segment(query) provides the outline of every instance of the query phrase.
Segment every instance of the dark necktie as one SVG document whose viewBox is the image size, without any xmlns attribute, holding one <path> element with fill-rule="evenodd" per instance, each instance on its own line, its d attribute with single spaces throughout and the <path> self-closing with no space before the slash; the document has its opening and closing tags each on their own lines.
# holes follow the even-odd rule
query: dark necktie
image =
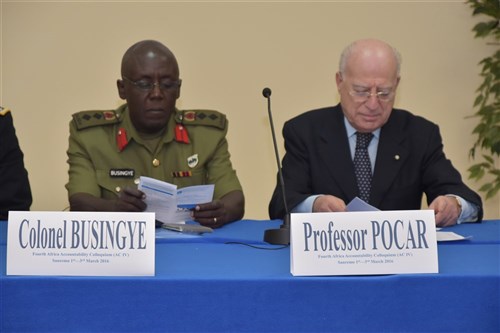
<svg viewBox="0 0 500 333">
<path fill-rule="evenodd" d="M 370 201 L 369 200 L 370 192 L 372 176 L 371 165 L 369 157 L 367 148 L 373 136 L 373 133 L 361 133 L 357 132 L 356 146 L 355 150 L 354 159 L 355 175 L 356 175 L 359 192 L 359 197 L 366 202 Z"/>
</svg>

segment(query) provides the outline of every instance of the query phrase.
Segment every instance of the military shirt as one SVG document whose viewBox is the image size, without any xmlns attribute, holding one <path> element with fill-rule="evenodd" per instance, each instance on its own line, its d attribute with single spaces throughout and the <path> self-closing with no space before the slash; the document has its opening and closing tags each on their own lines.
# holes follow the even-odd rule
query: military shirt
<svg viewBox="0 0 500 333">
<path fill-rule="evenodd" d="M 24 166 L 24 156 L 20 148 L 13 124 L 13 119 L 9 109 L 0 107 L 0 200 L 0 220 L 7 219 L 9 210 L 29 210 L 32 202 L 32 197 L 31 190 L 28 178 L 28 174 Z"/>
<path fill-rule="evenodd" d="M 115 110 L 97 111 L 84 111 L 74 114 L 70 124 L 69 146 L 67 151 L 69 168 L 69 180 L 66 186 L 69 196 L 82 192 L 98 197 L 111 199 L 117 197 L 120 190 L 127 186 L 136 187 L 140 176 L 147 176 L 174 184 L 180 188 L 194 185 L 215 184 L 214 199 L 218 199 L 233 190 L 243 190 L 231 163 L 226 137 L 228 125 L 225 115 L 216 111 L 208 110 L 175 110 L 168 121 L 167 128 L 155 150 L 151 150 L 132 125 L 127 105 L 125 104 Z"/>
</svg>

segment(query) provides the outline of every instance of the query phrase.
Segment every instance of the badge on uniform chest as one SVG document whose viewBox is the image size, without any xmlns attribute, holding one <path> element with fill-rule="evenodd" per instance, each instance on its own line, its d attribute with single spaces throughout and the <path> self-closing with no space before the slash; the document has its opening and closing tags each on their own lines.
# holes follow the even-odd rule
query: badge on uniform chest
<svg viewBox="0 0 500 333">
<path fill-rule="evenodd" d="M 187 161 L 189 168 L 194 168 L 197 166 L 199 161 L 198 154 L 196 154 L 189 156 L 187 159 Z M 192 177 L 192 172 L 190 171 L 175 171 L 171 173 L 174 178 Z"/>
<path fill-rule="evenodd" d="M 188 157 L 187 160 L 188 166 L 191 168 L 193 168 L 197 166 L 199 161 L 198 154 L 194 154 L 194 155 Z"/>
<path fill-rule="evenodd" d="M 135 170 L 133 169 L 110 169 L 109 172 L 109 176 L 113 178 L 133 178 L 135 175 Z"/>
</svg>

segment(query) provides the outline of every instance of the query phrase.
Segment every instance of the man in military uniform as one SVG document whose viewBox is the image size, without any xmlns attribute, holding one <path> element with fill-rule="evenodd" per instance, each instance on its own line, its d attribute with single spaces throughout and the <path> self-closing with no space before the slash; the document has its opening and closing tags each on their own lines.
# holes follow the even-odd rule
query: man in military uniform
<svg viewBox="0 0 500 333">
<path fill-rule="evenodd" d="M 0 106 L 0 203 L 0 220 L 7 220 L 9 210 L 18 210 L 22 211 L 29 210 L 32 203 L 32 197 L 31 190 L 28 178 L 28 174 L 24 166 L 23 155 L 18 142 L 13 124 L 13 119 L 9 109 Z"/>
<path fill-rule="evenodd" d="M 217 227 L 242 218 L 244 213 L 244 197 L 240 183 L 232 166 L 226 138 L 228 123 L 225 116 L 217 111 L 203 110 L 177 110 L 175 105 L 180 93 L 181 82 L 176 58 L 168 48 L 157 41 L 145 40 L 132 45 L 123 56 L 121 68 L 121 79 L 117 80 L 118 94 L 128 102 L 115 110 L 101 111 L 84 111 L 73 115 L 70 128 L 68 155 L 69 179 L 67 186 L 71 211 L 127 211 L 136 212 L 145 210 L 144 193 L 137 189 L 139 176 L 147 176 L 174 184 L 180 188 L 193 185 L 215 184 L 214 198 L 212 202 L 197 205 L 192 214 L 193 219 L 206 226 Z"/>
</svg>

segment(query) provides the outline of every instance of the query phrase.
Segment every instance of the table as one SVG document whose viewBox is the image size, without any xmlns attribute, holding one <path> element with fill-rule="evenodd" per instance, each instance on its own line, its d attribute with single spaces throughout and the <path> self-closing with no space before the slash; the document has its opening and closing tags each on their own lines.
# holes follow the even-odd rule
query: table
<svg viewBox="0 0 500 333">
<path fill-rule="evenodd" d="M 0 222 L 0 332 L 335 332 L 500 332 L 500 220 L 454 226 L 445 230 L 473 236 L 470 240 L 438 244 L 439 273 L 373 276 L 293 277 L 290 273 L 289 248 L 264 244 L 262 240 L 264 230 L 279 227 L 281 221 L 242 220 L 202 236 L 183 237 L 158 233 L 156 251 L 156 275 L 152 277 L 62 277 L 6 276 L 6 222 Z M 247 245 L 268 248 L 259 249 Z"/>
</svg>

